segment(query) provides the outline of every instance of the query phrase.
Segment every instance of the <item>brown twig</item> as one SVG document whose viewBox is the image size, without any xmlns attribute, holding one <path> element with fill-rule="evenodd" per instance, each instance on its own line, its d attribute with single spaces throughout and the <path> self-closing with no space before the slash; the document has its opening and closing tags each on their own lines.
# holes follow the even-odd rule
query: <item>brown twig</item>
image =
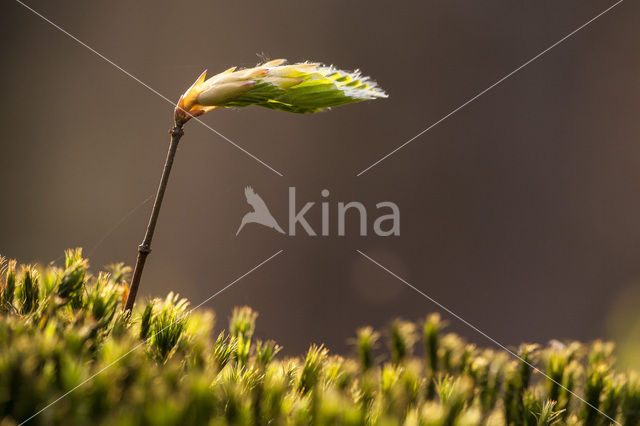
<svg viewBox="0 0 640 426">
<path fill-rule="evenodd" d="M 171 170 L 179 142 L 184 133 L 182 127 L 184 123 L 181 120 L 176 122 L 175 126 L 170 131 L 171 139 L 162 175 L 143 242 L 138 247 L 138 254 L 128 295 L 125 307 L 125 311 L 130 312 L 133 308 L 141 278 L 146 259 L 151 250 L 151 244 L 161 206 Z"/>
</svg>

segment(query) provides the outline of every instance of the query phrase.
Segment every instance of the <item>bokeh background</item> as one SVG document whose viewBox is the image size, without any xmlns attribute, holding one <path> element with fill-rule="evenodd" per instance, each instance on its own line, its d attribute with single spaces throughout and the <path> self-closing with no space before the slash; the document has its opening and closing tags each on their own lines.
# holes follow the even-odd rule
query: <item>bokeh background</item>
<svg viewBox="0 0 640 426">
<path fill-rule="evenodd" d="M 614 338 L 622 344 L 630 360 L 637 351 L 630 342 L 640 339 L 640 196 L 640 67 L 639 2 L 627 1 L 373 169 L 356 178 L 358 172 L 612 4 L 608 1 L 582 0 L 522 2 L 500 1 L 301 2 L 141 1 L 28 1 L 29 5 L 166 96 L 176 99 L 206 67 L 213 74 L 234 65 L 254 66 L 262 57 L 320 61 L 372 75 L 390 95 L 390 99 L 338 108 L 325 114 L 299 116 L 259 109 L 213 111 L 203 120 L 284 174 L 281 178 L 196 122 L 189 123 L 176 162 L 141 289 L 142 297 L 163 296 L 173 289 L 197 304 L 281 248 L 285 252 L 208 303 L 224 326 L 233 306 L 247 304 L 260 311 L 257 335 L 278 340 L 289 354 L 302 351 L 312 342 L 324 342 L 335 351 L 346 352 L 356 327 L 368 324 L 381 328 L 396 316 L 415 320 L 438 308 L 355 252 L 360 249 L 504 344 L 561 339 Z M 173 107 L 14 1 L 1 0 L 0 29 L 1 51 L 0 252 L 28 263 L 57 260 L 65 248 L 83 246 L 94 268 L 121 260 L 133 265 L 152 203 L 143 204 L 114 229 L 124 216 L 155 191 L 165 157 Z M 321 189 L 330 189 L 333 237 L 284 236 L 255 224 L 234 235 L 247 208 L 242 189 L 252 184 L 284 227 L 287 221 L 287 188 L 295 185 L 299 202 L 317 201 L 308 219 L 319 230 Z M 374 215 L 376 201 L 392 200 L 401 207 L 401 237 L 357 236 L 357 222 L 348 223 L 348 236 L 336 236 L 336 202 L 362 201 Z M 489 343 L 445 313 L 452 329 L 479 343 Z"/>
</svg>

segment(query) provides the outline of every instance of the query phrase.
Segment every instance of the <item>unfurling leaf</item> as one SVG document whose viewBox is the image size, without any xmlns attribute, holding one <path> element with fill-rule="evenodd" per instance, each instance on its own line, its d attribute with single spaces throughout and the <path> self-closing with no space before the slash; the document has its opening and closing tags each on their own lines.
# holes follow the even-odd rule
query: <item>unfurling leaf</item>
<svg viewBox="0 0 640 426">
<path fill-rule="evenodd" d="M 387 97 L 386 93 L 367 77 L 361 75 L 359 71 L 349 72 L 340 70 L 332 66 L 306 62 L 287 65 L 285 59 L 277 59 L 251 68 L 236 71 L 235 66 L 206 80 L 206 70 L 181 97 L 176 112 L 176 123 L 183 124 L 191 118 L 201 115 L 217 107 L 244 107 L 252 105 L 295 113 L 314 113 L 328 108 L 345 104 Z"/>
</svg>

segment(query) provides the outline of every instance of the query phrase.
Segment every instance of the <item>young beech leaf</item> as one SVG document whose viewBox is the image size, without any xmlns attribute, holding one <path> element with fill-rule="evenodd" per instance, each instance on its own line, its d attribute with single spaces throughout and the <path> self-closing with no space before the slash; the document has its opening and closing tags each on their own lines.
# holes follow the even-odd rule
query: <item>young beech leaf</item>
<svg viewBox="0 0 640 426">
<path fill-rule="evenodd" d="M 244 107 L 252 105 L 295 113 L 313 113 L 335 106 L 379 98 L 386 98 L 387 94 L 373 81 L 358 71 L 351 72 L 343 71 L 331 66 L 308 62 L 286 65 L 286 60 L 279 59 L 264 63 L 253 68 L 238 70 L 233 67 L 206 80 L 206 70 L 181 97 L 176 112 L 176 123 L 183 123 L 193 116 L 199 116 L 217 107 Z"/>
</svg>

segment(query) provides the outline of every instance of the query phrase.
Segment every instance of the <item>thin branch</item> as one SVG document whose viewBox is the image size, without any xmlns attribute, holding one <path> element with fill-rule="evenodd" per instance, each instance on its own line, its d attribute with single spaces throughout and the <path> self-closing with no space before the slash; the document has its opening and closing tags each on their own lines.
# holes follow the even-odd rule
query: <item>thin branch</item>
<svg viewBox="0 0 640 426">
<path fill-rule="evenodd" d="M 176 123 L 174 127 L 170 130 L 171 139 L 162 175 L 143 242 L 138 247 L 138 253 L 132 280 L 125 307 L 125 311 L 131 311 L 134 305 L 145 262 L 148 255 L 151 251 L 151 244 L 165 192 L 179 142 L 184 133 L 182 129 L 182 123 Z"/>
</svg>

